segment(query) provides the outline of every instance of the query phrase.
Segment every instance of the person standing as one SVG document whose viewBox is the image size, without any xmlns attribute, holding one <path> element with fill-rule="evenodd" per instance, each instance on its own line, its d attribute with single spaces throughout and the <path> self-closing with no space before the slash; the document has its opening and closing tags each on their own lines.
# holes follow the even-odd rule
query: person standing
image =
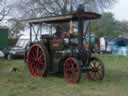
<svg viewBox="0 0 128 96">
<path fill-rule="evenodd" d="M 103 53 L 105 52 L 106 48 L 106 42 L 104 37 L 100 37 L 100 52 Z"/>
</svg>

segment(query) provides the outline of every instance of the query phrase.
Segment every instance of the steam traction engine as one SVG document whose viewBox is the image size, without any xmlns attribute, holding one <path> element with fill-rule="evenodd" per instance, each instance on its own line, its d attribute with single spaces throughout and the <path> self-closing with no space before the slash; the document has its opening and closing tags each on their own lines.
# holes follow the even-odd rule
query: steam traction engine
<svg viewBox="0 0 128 96">
<path fill-rule="evenodd" d="M 86 44 L 84 44 L 84 38 L 88 30 L 84 31 L 85 27 L 85 25 L 84 27 L 85 22 L 96 19 L 102 17 L 99 14 L 91 12 L 76 12 L 71 14 L 60 16 L 56 16 L 43 18 L 31 19 L 27 20 L 28 23 L 29 21 L 30 27 L 30 47 L 27 53 L 27 61 L 29 70 L 32 75 L 38 77 L 45 76 L 49 73 L 55 73 L 60 72 L 64 73 L 64 78 L 66 82 L 71 83 L 78 83 L 80 80 L 81 74 L 86 74 L 83 76 L 87 76 L 88 79 L 93 80 L 102 80 L 104 77 L 104 67 L 102 62 L 97 58 L 93 56 L 92 55 L 90 50 L 88 49 Z M 41 35 L 39 39 L 38 35 L 43 33 L 42 26 L 49 26 L 51 30 L 50 30 L 49 34 L 45 35 Z M 36 42 L 32 42 L 33 40 L 33 33 L 34 35 L 34 39 L 36 39 Z M 56 32 L 52 32 L 52 30 L 56 30 Z M 73 31 L 77 29 L 77 32 Z M 69 29 L 69 31 L 66 30 Z"/>
</svg>

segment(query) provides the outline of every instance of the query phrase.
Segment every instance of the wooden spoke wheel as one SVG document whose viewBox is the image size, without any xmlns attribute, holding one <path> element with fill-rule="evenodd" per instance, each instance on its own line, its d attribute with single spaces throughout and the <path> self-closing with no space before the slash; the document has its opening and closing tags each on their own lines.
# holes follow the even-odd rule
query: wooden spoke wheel
<svg viewBox="0 0 128 96">
<path fill-rule="evenodd" d="M 65 61 L 64 68 L 64 77 L 67 82 L 73 84 L 78 83 L 80 80 L 80 74 L 81 76 L 80 72 L 80 68 L 78 62 L 75 58 L 71 57 L 70 57 Z"/>
<path fill-rule="evenodd" d="M 90 71 L 86 73 L 88 74 L 87 75 L 88 79 L 93 80 L 103 80 L 104 76 L 104 66 L 102 62 L 100 62 L 102 61 L 96 58 L 91 58 L 89 63 L 89 67 Z"/>
<path fill-rule="evenodd" d="M 46 74 L 46 55 L 44 47 L 43 47 L 39 44 L 36 44 L 32 45 L 32 46 L 29 51 L 28 54 L 28 64 L 29 70 L 32 75 L 38 77 L 47 75 Z"/>
</svg>

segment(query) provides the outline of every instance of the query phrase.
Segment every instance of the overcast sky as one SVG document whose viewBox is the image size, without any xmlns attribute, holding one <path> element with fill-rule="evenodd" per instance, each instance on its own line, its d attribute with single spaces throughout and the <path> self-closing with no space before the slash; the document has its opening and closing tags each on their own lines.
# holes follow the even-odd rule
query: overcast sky
<svg viewBox="0 0 128 96">
<path fill-rule="evenodd" d="M 128 22 L 128 0 L 118 0 L 118 2 L 113 6 L 115 7 L 109 10 L 109 11 L 114 13 L 115 18 L 118 20 L 127 20 Z"/>
</svg>

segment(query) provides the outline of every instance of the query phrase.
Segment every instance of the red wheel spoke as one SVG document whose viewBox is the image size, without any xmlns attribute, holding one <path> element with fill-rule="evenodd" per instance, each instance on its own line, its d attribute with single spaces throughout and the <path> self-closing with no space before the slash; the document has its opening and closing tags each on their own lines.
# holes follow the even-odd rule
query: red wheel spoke
<svg viewBox="0 0 128 96">
<path fill-rule="evenodd" d="M 41 59 L 43 55 L 42 53 L 38 58 L 39 59 Z"/>
<path fill-rule="evenodd" d="M 36 51 L 36 58 L 38 58 L 39 54 L 39 50 L 40 50 L 37 46 Z"/>
<path fill-rule="evenodd" d="M 30 59 L 31 57 L 31 62 L 35 62 L 36 58 L 34 58 L 31 54 Z"/>
<path fill-rule="evenodd" d="M 30 55 L 33 56 L 33 60 L 35 58 L 36 60 L 36 57 L 34 53 L 34 52 Z"/>
</svg>

